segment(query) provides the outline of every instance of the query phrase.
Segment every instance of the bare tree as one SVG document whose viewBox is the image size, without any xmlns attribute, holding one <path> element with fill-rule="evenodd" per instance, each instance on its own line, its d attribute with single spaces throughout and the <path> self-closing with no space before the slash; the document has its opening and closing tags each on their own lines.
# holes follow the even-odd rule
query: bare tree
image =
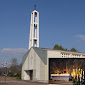
<svg viewBox="0 0 85 85">
<path fill-rule="evenodd" d="M 11 63 L 12 66 L 17 66 L 18 64 L 17 59 L 16 58 L 12 58 Z"/>
</svg>

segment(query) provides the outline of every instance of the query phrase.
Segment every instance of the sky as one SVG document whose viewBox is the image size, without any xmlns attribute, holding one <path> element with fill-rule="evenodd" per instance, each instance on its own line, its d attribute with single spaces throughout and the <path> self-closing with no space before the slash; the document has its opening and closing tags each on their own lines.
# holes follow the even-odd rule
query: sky
<svg viewBox="0 0 85 85">
<path fill-rule="evenodd" d="M 27 52 L 29 45 L 29 37 L 30 25 L 31 13 L 34 9 L 34 4 L 37 4 L 36 9 L 39 13 L 39 29 L 40 43 L 40 47 L 43 48 L 53 48 L 55 44 L 62 45 L 63 47 L 68 49 L 75 48 L 80 52 L 85 52 L 85 0 L 0 0 L 0 63 L 5 62 L 5 61 L 10 62 L 12 58 L 17 58 L 20 63 L 22 60 L 22 56 Z"/>
</svg>

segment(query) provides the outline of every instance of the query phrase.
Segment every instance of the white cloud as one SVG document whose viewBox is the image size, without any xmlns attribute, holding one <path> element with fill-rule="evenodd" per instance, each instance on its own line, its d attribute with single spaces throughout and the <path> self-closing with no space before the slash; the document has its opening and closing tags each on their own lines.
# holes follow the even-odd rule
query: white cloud
<svg viewBox="0 0 85 85">
<path fill-rule="evenodd" d="M 79 38 L 82 40 L 85 40 L 85 35 L 79 35 L 81 34 L 75 36 Z"/>
<path fill-rule="evenodd" d="M 27 49 L 23 48 L 4 48 L 0 50 L 0 53 L 7 55 L 5 54 L 10 55 L 15 55 L 19 56 L 24 55 L 27 51 Z"/>
</svg>

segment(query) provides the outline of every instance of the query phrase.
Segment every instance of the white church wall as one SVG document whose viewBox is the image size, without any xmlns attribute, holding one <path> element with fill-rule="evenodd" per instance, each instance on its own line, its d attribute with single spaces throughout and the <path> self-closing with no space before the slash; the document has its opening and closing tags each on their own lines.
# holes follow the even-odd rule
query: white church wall
<svg viewBox="0 0 85 85">
<path fill-rule="evenodd" d="M 41 58 L 41 56 L 39 56 L 34 50 L 34 55 L 35 59 L 34 60 L 35 64 L 34 65 L 34 69 L 36 69 L 36 80 L 44 80 L 45 78 L 45 65 Z M 45 55 L 43 54 L 41 53 L 41 55 Z"/>
<path fill-rule="evenodd" d="M 42 50 L 41 48 L 34 48 L 36 57 L 36 62 L 35 60 L 36 64 L 36 72 L 37 70 L 36 75 L 38 78 L 38 80 L 45 80 L 45 64 L 47 63 L 46 59 L 47 61 L 47 54 L 46 50 Z"/>
<path fill-rule="evenodd" d="M 48 65 L 49 64 L 45 65 L 45 80 L 48 81 Z"/>
<path fill-rule="evenodd" d="M 36 79 L 39 80 L 40 80 L 40 58 L 36 53 L 36 64 L 35 62 L 36 66 L 35 68 L 36 70 Z"/>
<path fill-rule="evenodd" d="M 34 57 L 34 68 L 36 72 L 35 71 L 36 75 L 35 73 L 36 77 L 33 79 L 36 80 L 45 80 L 45 65 L 41 58 L 41 56 L 39 56 L 34 50 L 34 55 L 33 53 Z M 45 54 L 40 54 L 43 55 Z M 44 57 L 43 56 L 43 58 L 44 58 Z"/>
<path fill-rule="evenodd" d="M 36 80 L 40 80 L 40 58 L 36 52 L 35 52 L 33 48 L 32 47 L 30 53 L 29 51 L 28 60 L 28 70 L 33 70 L 33 79 Z"/>
<path fill-rule="evenodd" d="M 24 68 L 23 67 L 25 66 L 22 66 L 21 78 L 23 81 L 24 79 Z"/>
<path fill-rule="evenodd" d="M 30 75 L 29 77 L 30 73 L 29 75 L 29 70 L 33 70 L 34 68 L 34 63 L 33 50 L 34 52 L 33 48 L 31 48 L 28 53 L 27 53 L 23 56 L 23 60 L 22 63 L 23 61 L 22 66 L 22 79 L 25 80 L 30 80 Z"/>
<path fill-rule="evenodd" d="M 61 56 L 61 52 L 53 50 L 48 50 L 47 53 L 47 57 L 50 58 L 60 58 Z"/>
<path fill-rule="evenodd" d="M 27 62 L 28 60 L 28 70 L 33 70 L 34 68 L 34 51 L 32 47 L 30 51 L 30 53 L 29 51 Z"/>
<path fill-rule="evenodd" d="M 41 80 L 45 80 L 45 65 L 41 59 L 40 60 L 40 78 Z"/>
<path fill-rule="evenodd" d="M 30 80 L 29 71 L 24 71 L 24 80 Z"/>
<path fill-rule="evenodd" d="M 28 57 L 27 57 L 24 63 L 24 70 L 28 70 Z"/>
<path fill-rule="evenodd" d="M 33 80 L 40 80 L 40 58 L 34 50 L 32 47 L 29 53 L 28 53 L 29 54 L 24 56 L 24 57 L 26 57 L 26 58 L 22 66 L 22 78 L 23 80 L 27 80 L 27 79 L 30 80 L 30 78 L 29 78 L 29 73 L 27 73 L 26 71 L 30 71 L 30 70 L 33 70 Z M 27 57 L 26 56 L 27 56 Z"/>
<path fill-rule="evenodd" d="M 28 70 L 28 57 L 26 57 L 25 61 L 22 66 L 22 79 L 25 80 L 29 80 L 29 75 L 27 75 L 26 70 Z M 26 55 L 25 54 L 25 56 L 26 56 Z"/>
</svg>

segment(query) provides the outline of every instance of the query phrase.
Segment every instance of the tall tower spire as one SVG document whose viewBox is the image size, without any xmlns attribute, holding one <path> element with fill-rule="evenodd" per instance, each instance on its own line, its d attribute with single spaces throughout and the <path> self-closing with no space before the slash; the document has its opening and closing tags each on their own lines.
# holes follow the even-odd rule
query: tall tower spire
<svg viewBox="0 0 85 85">
<path fill-rule="evenodd" d="M 40 12 L 36 11 L 36 4 L 34 7 L 34 10 L 31 14 L 31 19 L 30 26 L 30 30 L 29 43 L 29 49 L 32 47 L 39 47 L 39 13 Z"/>
</svg>

